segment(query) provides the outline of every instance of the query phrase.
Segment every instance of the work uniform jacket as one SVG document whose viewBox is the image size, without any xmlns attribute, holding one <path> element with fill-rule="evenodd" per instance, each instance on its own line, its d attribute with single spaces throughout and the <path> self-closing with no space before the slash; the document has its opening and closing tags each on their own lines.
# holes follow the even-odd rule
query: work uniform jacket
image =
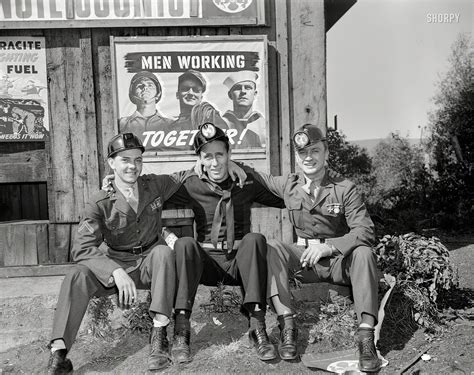
<svg viewBox="0 0 474 375">
<path fill-rule="evenodd" d="M 327 170 L 317 194 L 313 201 L 306 186 L 304 174 L 292 174 L 276 177 L 260 173 L 259 180 L 271 191 L 276 195 L 284 199 L 289 214 L 289 218 L 295 229 L 298 237 L 305 239 L 325 239 L 346 257 L 356 248 L 361 245 L 372 246 L 374 239 L 374 225 L 360 196 L 354 183 L 341 177 L 331 177 Z"/>
<path fill-rule="evenodd" d="M 135 255 L 127 251 L 136 246 L 148 247 L 154 243 L 167 245 L 161 235 L 161 216 L 163 203 L 169 199 L 180 187 L 186 176 L 186 172 L 170 175 L 150 175 L 140 176 L 137 181 L 139 195 L 138 209 L 136 214 L 120 191 L 114 186 L 114 192 L 98 191 L 87 204 L 84 216 L 79 224 L 72 250 L 72 260 L 88 267 L 102 284 L 109 287 L 109 280 L 114 270 L 118 268 L 124 268 L 128 273 L 139 266 L 143 258 L 140 254 Z M 145 256 L 151 249 L 147 249 Z"/>
<path fill-rule="evenodd" d="M 239 187 L 229 178 L 222 183 L 218 184 L 209 180 L 205 173 L 200 178 L 194 171 L 190 171 L 186 179 L 183 184 L 184 189 L 180 189 L 169 201 L 181 205 L 185 204 L 192 208 L 195 216 L 197 236 L 198 242 L 211 242 L 211 233 L 216 209 L 222 201 L 224 191 L 230 191 L 230 197 L 233 207 L 235 240 L 240 240 L 248 233 L 250 233 L 251 225 L 251 207 L 254 202 L 273 207 L 284 208 L 283 201 L 268 190 L 262 183 L 255 179 L 255 175 L 249 168 L 243 167 L 247 175 L 247 179 L 243 188 Z M 223 241 L 227 239 L 226 215 L 224 213 L 219 232 L 219 241 Z"/>
</svg>

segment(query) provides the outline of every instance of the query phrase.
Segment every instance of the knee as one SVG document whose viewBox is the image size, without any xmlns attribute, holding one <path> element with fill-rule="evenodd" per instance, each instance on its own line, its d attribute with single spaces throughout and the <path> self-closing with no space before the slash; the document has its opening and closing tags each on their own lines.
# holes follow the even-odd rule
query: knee
<svg viewBox="0 0 474 375">
<path fill-rule="evenodd" d="M 246 249 L 257 250 L 266 252 L 267 248 L 267 242 L 265 236 L 259 233 L 247 233 L 242 239 L 242 243 L 246 245 L 250 245 L 251 244 L 255 246 L 246 246 Z"/>
<path fill-rule="evenodd" d="M 371 262 L 375 262 L 375 256 L 371 248 L 367 246 L 360 246 L 355 249 L 354 250 L 352 254 L 354 261 L 362 262 L 367 263 Z"/>
<path fill-rule="evenodd" d="M 89 278 L 93 276 L 93 274 L 91 270 L 86 266 L 79 264 L 75 264 L 71 271 L 68 272 L 65 277 L 63 283 L 75 284 L 78 283 L 84 282 Z"/>
<path fill-rule="evenodd" d="M 197 248 L 197 242 L 194 238 L 190 237 L 182 237 L 178 239 L 177 239 L 174 246 L 174 250 L 177 252 L 188 251 Z"/>
<path fill-rule="evenodd" d="M 152 258 L 153 262 L 159 263 L 163 263 L 174 262 L 175 260 L 175 254 L 173 250 L 168 246 L 162 245 L 158 245 L 151 249 L 150 255 Z"/>
</svg>

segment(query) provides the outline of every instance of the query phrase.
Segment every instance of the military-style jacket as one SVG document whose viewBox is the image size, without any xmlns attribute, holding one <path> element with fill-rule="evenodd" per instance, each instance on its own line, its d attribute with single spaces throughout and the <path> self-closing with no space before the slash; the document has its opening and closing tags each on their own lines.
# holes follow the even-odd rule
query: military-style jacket
<svg viewBox="0 0 474 375">
<path fill-rule="evenodd" d="M 244 235 L 250 232 L 251 224 L 250 220 L 251 216 L 251 207 L 254 202 L 273 207 L 281 208 L 285 207 L 282 199 L 276 196 L 267 189 L 262 183 L 255 179 L 254 172 L 247 168 L 243 167 L 247 175 L 247 179 L 242 189 L 231 182 L 230 177 L 222 183 L 218 184 L 209 180 L 205 174 L 201 178 L 196 175 L 194 171 L 190 171 L 183 185 L 185 189 L 180 189 L 169 201 L 176 204 L 187 205 L 192 208 L 195 216 L 197 236 L 197 240 L 201 242 L 211 242 L 211 232 L 216 209 L 223 196 L 223 190 L 230 190 L 230 199 L 232 200 L 234 216 L 234 232 L 236 240 L 242 239 Z M 226 222 L 224 217 L 219 233 L 219 241 L 226 240 Z"/>
<path fill-rule="evenodd" d="M 120 191 L 114 186 L 114 192 L 98 191 L 86 205 L 85 212 L 77 231 L 72 250 L 72 260 L 86 265 L 103 284 L 107 286 L 110 276 L 114 270 L 121 267 L 129 271 L 139 266 L 144 257 L 126 252 L 135 246 L 148 246 L 155 242 L 166 244 L 161 237 L 161 216 L 163 203 L 179 189 L 186 176 L 185 171 L 171 176 L 165 175 L 150 175 L 140 176 L 137 181 L 139 194 L 139 204 L 137 213 L 131 208 Z"/>
<path fill-rule="evenodd" d="M 354 183 L 341 177 L 330 177 L 327 170 L 316 197 L 313 201 L 305 186 L 306 182 L 303 174 L 292 174 L 276 177 L 260 173 L 259 178 L 265 186 L 276 195 L 284 199 L 289 214 L 289 218 L 295 229 L 298 236 L 302 238 L 313 239 L 313 238 L 326 239 L 345 256 L 349 255 L 355 248 L 362 245 L 371 246 L 374 240 L 374 225 L 358 192 Z"/>
</svg>

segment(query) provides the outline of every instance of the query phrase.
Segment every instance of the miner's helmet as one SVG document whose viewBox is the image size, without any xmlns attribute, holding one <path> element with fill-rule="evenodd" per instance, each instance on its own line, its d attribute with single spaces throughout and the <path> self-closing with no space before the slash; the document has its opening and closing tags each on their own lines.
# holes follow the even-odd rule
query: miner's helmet
<svg viewBox="0 0 474 375">
<path fill-rule="evenodd" d="M 115 156 L 119 152 L 130 149 L 140 149 L 142 153 L 146 150 L 145 149 L 141 141 L 137 136 L 132 133 L 122 133 L 115 136 L 109 141 L 108 148 L 108 158 Z"/>
<path fill-rule="evenodd" d="M 135 91 L 138 84 L 144 79 L 149 79 L 155 84 L 156 88 L 156 94 L 154 98 L 156 103 L 161 99 L 162 91 L 162 87 L 159 80 L 156 75 L 151 72 L 147 71 L 140 71 L 133 76 L 130 82 L 129 91 L 129 97 L 131 102 L 135 104 L 139 104 L 141 102 L 141 98 L 139 98 L 135 95 Z"/>
<path fill-rule="evenodd" d="M 229 147 L 229 140 L 222 129 L 209 122 L 207 122 L 199 126 L 199 129 L 194 139 L 194 149 L 197 155 L 203 146 L 208 143 L 218 140 L 222 141 L 226 144 L 227 150 Z"/>
<path fill-rule="evenodd" d="M 313 145 L 321 141 L 326 141 L 326 138 L 320 129 L 316 125 L 310 124 L 305 124 L 297 130 L 296 130 L 293 136 L 293 142 L 296 150 L 301 150 L 308 147 Z"/>
</svg>

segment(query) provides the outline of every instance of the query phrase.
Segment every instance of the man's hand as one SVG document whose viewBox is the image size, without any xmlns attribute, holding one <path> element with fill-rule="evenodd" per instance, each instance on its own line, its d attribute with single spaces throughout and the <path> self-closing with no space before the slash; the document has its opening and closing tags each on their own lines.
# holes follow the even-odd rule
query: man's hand
<svg viewBox="0 0 474 375">
<path fill-rule="evenodd" d="M 233 181 L 237 179 L 239 180 L 238 184 L 240 188 L 243 188 L 245 182 L 247 178 L 247 175 L 244 170 L 235 163 L 234 162 L 230 160 L 228 164 L 228 170 L 229 174 Z"/>
<path fill-rule="evenodd" d="M 119 268 L 114 270 L 112 274 L 114 278 L 115 283 L 118 289 L 118 303 L 120 307 L 125 307 L 130 305 L 137 300 L 137 290 L 134 282 L 126 272 L 123 268 Z"/>
<path fill-rule="evenodd" d="M 300 259 L 300 263 L 302 268 L 309 267 L 314 267 L 318 263 L 321 258 L 328 257 L 332 255 L 332 248 L 328 245 L 324 243 L 320 244 L 314 244 L 305 249 Z"/>
<path fill-rule="evenodd" d="M 197 175 L 201 179 L 204 173 L 202 166 L 201 160 L 198 156 L 198 158 L 194 167 L 194 171 Z"/>
<path fill-rule="evenodd" d="M 101 189 L 107 192 L 111 192 L 113 190 L 112 183 L 113 179 L 114 181 L 115 176 L 114 174 L 110 174 L 105 176 L 102 182 L 102 187 Z"/>
</svg>

